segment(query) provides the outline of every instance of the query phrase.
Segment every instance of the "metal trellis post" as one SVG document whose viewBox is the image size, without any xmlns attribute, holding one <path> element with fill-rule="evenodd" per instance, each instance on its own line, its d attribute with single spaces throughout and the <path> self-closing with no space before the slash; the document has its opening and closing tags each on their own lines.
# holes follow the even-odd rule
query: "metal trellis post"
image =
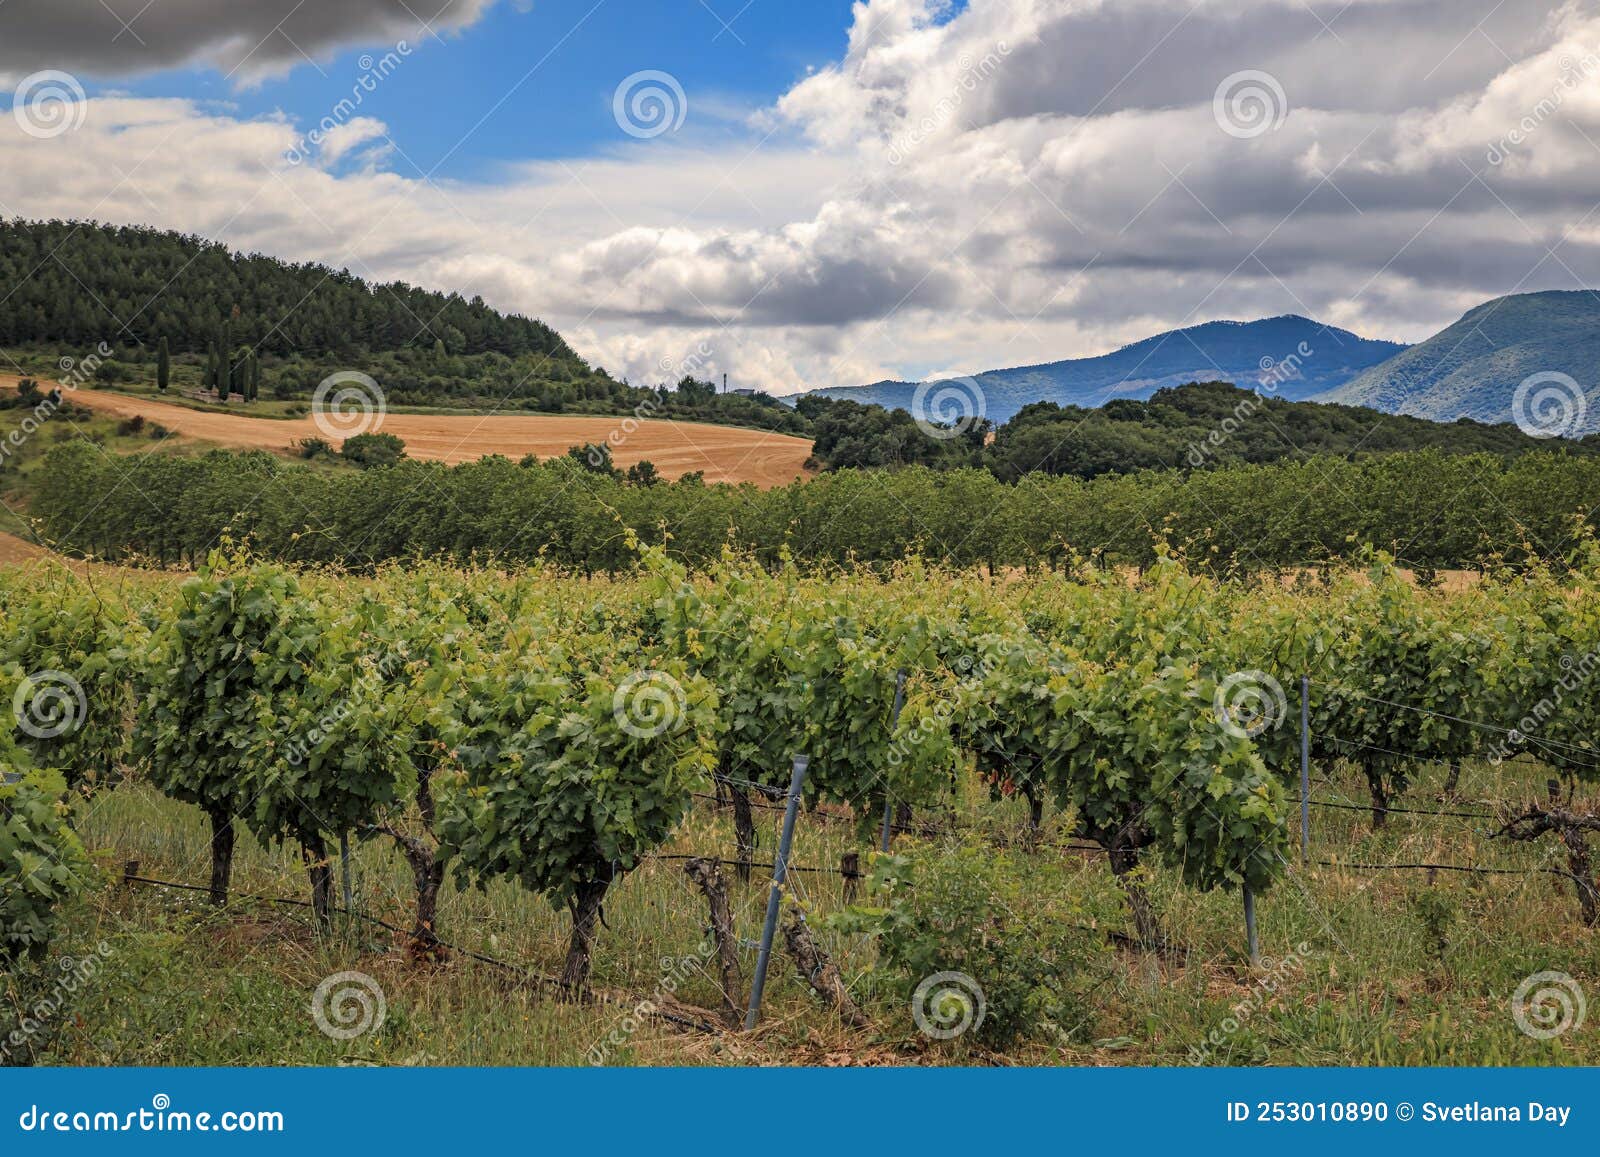
<svg viewBox="0 0 1600 1157">
<path fill-rule="evenodd" d="M 807 755 L 794 756 L 791 782 L 768 903 L 760 949 L 745 1021 L 745 1029 L 749 1031 L 754 1029 L 759 1020 L 760 1010 L 785 884 L 789 856 L 801 798 L 802 788 L 809 761 Z"/>
<path fill-rule="evenodd" d="M 1252 966 L 1260 966 L 1260 956 L 1256 922 L 1254 896 L 1253 891 L 1247 887 L 1243 890 L 1244 910 L 1249 958 Z"/>
<path fill-rule="evenodd" d="M 1309 861 L 1310 785 L 1309 758 L 1309 676 L 1301 675 L 1301 800 L 1302 822 L 1301 838 L 1303 863 Z"/>
<path fill-rule="evenodd" d="M 354 911 L 353 898 L 352 869 L 348 833 L 343 831 L 340 835 L 340 849 L 343 905 L 347 912 Z"/>
</svg>

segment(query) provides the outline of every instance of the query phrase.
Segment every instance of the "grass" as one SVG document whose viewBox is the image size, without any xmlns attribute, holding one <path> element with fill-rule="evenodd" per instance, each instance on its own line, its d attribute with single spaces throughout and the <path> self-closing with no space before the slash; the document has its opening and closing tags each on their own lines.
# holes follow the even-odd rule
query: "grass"
<svg viewBox="0 0 1600 1157">
<path fill-rule="evenodd" d="M 995 1055 L 963 1039 L 938 1043 L 924 1038 L 875 965 L 870 941 L 824 929 L 824 917 L 844 906 L 844 882 L 834 874 L 799 874 L 794 891 L 876 1027 L 852 1030 L 814 1000 L 783 957 L 775 957 L 762 1027 L 755 1035 L 683 1032 L 622 1005 L 567 1005 L 509 973 L 459 956 L 439 967 L 408 964 L 396 935 L 347 919 L 319 937 L 302 910 L 241 900 L 218 913 L 199 894 L 115 883 L 127 859 L 149 877 L 196 882 L 205 878 L 208 830 L 199 814 L 133 782 L 84 804 L 80 827 L 111 881 L 68 917 L 59 953 L 82 958 L 103 941 L 110 952 L 40 1056 L 41 1063 L 86 1065 L 395 1064 L 505 1065 L 658 1064 L 1186 1064 L 1600 1064 L 1600 1024 L 1591 1021 L 1547 1042 L 1519 1032 L 1509 1006 L 1519 983 L 1537 971 L 1567 972 L 1591 997 L 1600 996 L 1600 930 L 1583 928 L 1569 883 L 1554 875 L 1476 875 L 1295 866 L 1258 904 L 1263 965 L 1248 963 L 1238 895 L 1192 893 L 1164 869 L 1150 880 L 1174 952 L 1163 957 L 1117 946 L 1092 963 L 1081 997 L 1089 1019 L 1078 1043 L 1032 1042 Z M 647 999 L 701 945 L 706 907 L 675 859 L 650 860 L 614 889 L 595 954 L 595 986 Z M 1490 842 L 1493 821 L 1400 814 L 1374 836 L 1363 812 L 1314 809 L 1313 858 L 1366 863 L 1439 862 L 1525 869 L 1566 866 L 1556 845 Z M 552 975 L 560 969 L 568 917 L 509 883 L 444 893 L 439 929 L 453 943 Z M 1038 895 L 1083 897 L 1086 910 L 1124 911 L 1100 857 L 1045 849 L 1007 852 L 1003 861 Z M 310 1013 L 313 993 L 330 974 L 352 970 L 372 976 L 387 1001 L 382 1027 L 344 1042 L 320 1032 Z M 358 846 L 352 860 L 359 907 L 399 925 L 408 924 L 409 876 L 386 844 Z M 261 847 L 243 838 L 235 867 L 237 892 L 302 898 L 304 878 L 294 849 Z M 1453 810 L 1472 811 L 1541 794 L 1542 768 L 1469 763 Z M 862 849 L 852 822 L 802 814 L 794 862 L 835 868 L 844 852 Z M 1025 820 L 1015 803 L 974 798 L 959 808 L 968 839 L 1019 840 Z M 663 855 L 733 849 L 731 821 L 703 800 Z M 762 871 L 743 884 L 728 870 L 747 983 L 768 890 Z M 720 994 L 710 972 L 694 967 L 675 990 L 679 1001 L 715 1009 Z M 1364 801 L 1356 777 L 1347 771 L 1315 788 L 1316 799 Z M 1399 805 L 1434 809 L 1439 777 L 1423 776 Z M 771 855 L 777 812 L 760 811 L 761 859 Z M 1047 842 L 1064 837 L 1061 817 L 1047 817 Z"/>
</svg>

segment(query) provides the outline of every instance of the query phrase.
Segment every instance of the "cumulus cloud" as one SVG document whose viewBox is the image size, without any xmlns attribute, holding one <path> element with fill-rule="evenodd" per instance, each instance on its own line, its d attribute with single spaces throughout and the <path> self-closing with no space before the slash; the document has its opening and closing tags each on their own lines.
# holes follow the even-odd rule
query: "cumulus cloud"
<svg viewBox="0 0 1600 1157">
<path fill-rule="evenodd" d="M 1288 0 L 987 0 L 863 0 L 856 4 L 846 54 L 752 115 L 747 141 L 666 136 L 598 155 L 518 166 L 497 182 L 432 182 L 400 163 L 376 164 L 391 129 L 354 119 L 306 166 L 281 161 L 304 128 L 280 119 L 244 120 L 184 102 L 97 98 L 76 130 L 42 143 L 0 127 L 0 164 L 16 177 L 0 195 L 10 213 L 142 221 L 215 235 L 235 245 L 481 295 L 496 305 L 546 317 L 591 357 L 636 381 L 670 380 L 686 371 L 779 390 L 1022 364 L 1097 353 L 1168 326 L 1298 311 L 1373 336 L 1417 340 L 1493 294 L 1600 282 L 1600 213 L 1591 177 L 1600 158 L 1600 12 L 1575 0 L 1359 0 L 1329 9 Z"/>
<path fill-rule="evenodd" d="M 0 76 L 21 76 L 48 62 L 50 67 L 95 76 L 124 76 L 189 64 L 205 64 L 244 80 L 280 73 L 305 60 L 315 60 L 341 48 L 443 34 L 473 24 L 494 0 L 361 0 L 156 0 L 50 0 L 0 5 Z"/>
</svg>

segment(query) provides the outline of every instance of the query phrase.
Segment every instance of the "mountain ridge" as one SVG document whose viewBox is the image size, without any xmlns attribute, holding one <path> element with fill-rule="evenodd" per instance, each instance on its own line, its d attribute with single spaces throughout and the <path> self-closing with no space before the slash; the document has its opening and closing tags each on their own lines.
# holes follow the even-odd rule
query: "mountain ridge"
<svg viewBox="0 0 1600 1157">
<path fill-rule="evenodd" d="M 1275 395 L 1297 401 L 1340 387 L 1359 374 L 1409 348 L 1402 344 L 1368 338 L 1300 315 L 1289 314 L 1251 321 L 1219 320 L 1159 333 L 1102 355 L 985 371 L 969 376 L 983 391 L 986 416 L 999 425 L 1033 401 L 1092 407 L 1120 397 L 1145 401 L 1159 390 L 1195 381 L 1229 380 L 1244 385 L 1272 385 Z M 921 383 L 890 380 L 860 386 L 824 387 L 807 393 L 908 410 Z"/>
</svg>

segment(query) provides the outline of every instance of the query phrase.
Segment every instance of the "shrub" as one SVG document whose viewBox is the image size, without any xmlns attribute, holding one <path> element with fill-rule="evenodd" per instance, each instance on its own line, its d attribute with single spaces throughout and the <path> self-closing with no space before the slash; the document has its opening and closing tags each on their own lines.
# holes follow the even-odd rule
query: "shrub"
<svg viewBox="0 0 1600 1157">
<path fill-rule="evenodd" d="M 330 457 L 334 454 L 331 444 L 324 439 L 316 437 L 308 437 L 293 443 L 293 448 L 300 457 L 307 460 L 313 460 Z"/>
<path fill-rule="evenodd" d="M 1108 901 L 1105 912 L 1087 912 L 1064 897 L 1064 889 L 1037 889 L 1038 863 L 1023 863 L 984 844 L 944 848 L 928 847 L 902 855 L 876 857 L 869 884 L 880 906 L 852 908 L 829 921 L 838 930 L 876 935 L 879 951 L 878 968 L 889 976 L 888 991 L 904 1005 L 906 1018 L 933 1037 L 973 1034 L 974 1039 L 997 1048 L 1022 1037 L 1064 1042 L 1088 1039 L 1093 1023 L 1092 1009 L 1082 997 L 1093 982 L 1083 978 L 1085 967 L 1107 951 L 1103 936 L 1092 927 L 1116 906 Z"/>
<path fill-rule="evenodd" d="M 353 436 L 343 443 L 341 454 L 345 459 L 364 469 L 392 465 L 405 457 L 404 442 L 394 434 L 366 433 Z"/>
</svg>

